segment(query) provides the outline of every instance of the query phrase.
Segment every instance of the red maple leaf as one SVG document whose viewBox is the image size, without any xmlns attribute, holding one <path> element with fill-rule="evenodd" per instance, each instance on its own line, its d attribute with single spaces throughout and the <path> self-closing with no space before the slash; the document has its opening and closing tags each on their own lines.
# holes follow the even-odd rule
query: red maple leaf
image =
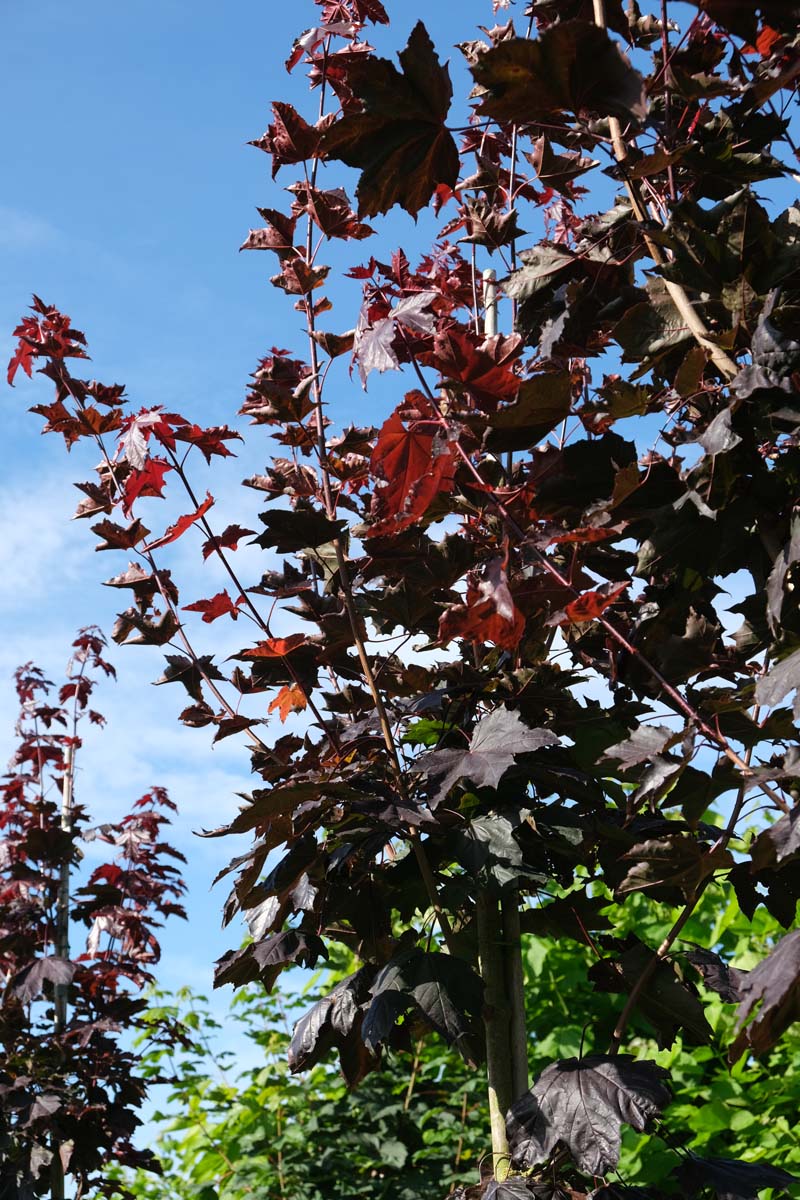
<svg viewBox="0 0 800 1200">
<path fill-rule="evenodd" d="M 242 440 L 240 434 L 226 426 L 216 426 L 205 428 L 186 422 L 173 431 L 175 439 L 187 442 L 197 447 L 202 453 L 210 465 L 212 455 L 225 456 L 232 456 L 232 452 L 224 445 L 225 441 L 234 439 Z"/>
<path fill-rule="evenodd" d="M 620 596 L 630 586 L 628 581 L 607 592 L 603 592 L 599 590 L 591 591 L 585 593 L 567 605 L 564 611 L 566 619 L 574 623 L 582 623 L 594 620 Z"/>
<path fill-rule="evenodd" d="M 459 637 L 472 642 L 493 642 L 498 648 L 513 650 L 519 643 L 525 631 L 525 618 L 515 604 L 508 585 L 505 558 L 495 557 L 486 564 L 482 575 L 470 571 L 465 604 L 451 607 L 442 615 L 439 625 L 439 637 L 443 644 Z"/>
<path fill-rule="evenodd" d="M 9 385 L 13 386 L 15 376 L 20 365 L 28 376 L 32 377 L 32 363 L 34 356 L 34 351 L 32 345 L 20 336 L 16 350 L 8 365 L 7 376 L 7 381 Z M 15 331 L 15 335 L 19 336 L 19 331 L 23 326 L 19 326 Z"/>
<path fill-rule="evenodd" d="M 202 548 L 202 553 L 205 561 L 211 554 L 220 549 L 230 549 L 236 552 L 240 540 L 246 536 L 254 535 L 255 531 L 233 524 L 227 527 L 220 535 L 213 536 L 205 541 Z"/>
<path fill-rule="evenodd" d="M 285 722 L 291 713 L 304 710 L 307 706 L 308 700 L 301 686 L 295 683 L 282 687 L 276 696 L 269 705 L 268 712 L 278 710 L 281 722 Z"/>
<path fill-rule="evenodd" d="M 163 535 L 152 542 L 143 547 L 146 552 L 170 543 L 182 536 L 185 531 L 204 516 L 214 502 L 214 498 L 207 492 L 206 500 L 192 513 L 183 515 L 173 525 L 169 526 Z"/>
<path fill-rule="evenodd" d="M 371 514 L 374 522 L 363 532 L 366 538 L 396 533 L 421 519 L 439 492 L 450 493 L 453 489 L 457 461 L 454 441 L 438 420 L 430 419 L 430 407 L 422 393 L 412 392 L 382 427 L 371 458 L 371 471 L 386 484 L 374 491 Z M 420 418 L 411 417 L 405 426 L 401 414 L 406 415 L 410 406 L 423 414 Z"/>
<path fill-rule="evenodd" d="M 253 140 L 249 144 L 272 155 L 273 163 L 272 175 L 273 179 L 282 165 L 301 163 L 312 157 L 318 148 L 321 134 L 320 130 L 306 122 L 291 104 L 275 101 L 272 106 L 274 121 L 260 138 Z"/>
<path fill-rule="evenodd" d="M 482 339 L 468 330 L 451 329 L 437 334 L 433 350 L 420 355 L 421 360 L 439 371 L 444 381 L 459 385 L 483 411 L 494 412 L 501 401 L 511 401 L 518 393 L 521 381 L 512 368 L 522 349 L 521 339 L 515 335 L 507 337 L 498 336 Z"/>
<path fill-rule="evenodd" d="M 314 0 L 322 5 L 322 19 L 325 24 L 329 24 L 333 22 L 356 22 L 363 25 L 368 19 L 376 23 L 389 24 L 389 18 L 382 3 L 378 0 Z"/>
<path fill-rule="evenodd" d="M 58 360 L 70 357 L 88 358 L 85 348 L 86 340 L 82 332 L 72 328 L 70 318 L 34 295 L 31 309 L 34 314 L 23 319 L 13 332 L 13 336 L 19 339 L 17 348 L 9 363 L 7 375 L 8 383 L 12 385 L 19 366 L 30 376 L 32 371 L 32 359 L 42 356 Z"/>
<path fill-rule="evenodd" d="M 164 460 L 157 458 L 148 458 L 142 469 L 132 468 L 125 481 L 123 501 L 123 511 L 126 518 L 131 516 L 133 503 L 141 496 L 146 497 L 164 497 L 164 475 L 174 468 Z"/>
<path fill-rule="evenodd" d="M 266 658 L 285 657 L 307 641 L 305 635 L 299 633 L 290 635 L 286 638 L 271 638 L 261 642 L 251 649 L 243 652 L 243 658 Z"/>
<path fill-rule="evenodd" d="M 222 616 L 229 614 L 235 621 L 238 616 L 239 606 L 245 601 L 242 595 L 237 601 L 233 602 L 226 589 L 209 599 L 201 600 L 182 607 L 184 611 L 195 611 L 201 613 L 203 622 L 210 623 Z"/>
</svg>

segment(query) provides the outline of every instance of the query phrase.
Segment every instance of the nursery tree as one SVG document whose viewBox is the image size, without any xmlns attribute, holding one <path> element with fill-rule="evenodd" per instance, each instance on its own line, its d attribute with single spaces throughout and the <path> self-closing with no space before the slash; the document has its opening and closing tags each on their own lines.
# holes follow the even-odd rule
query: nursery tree
<svg viewBox="0 0 800 1200">
<path fill-rule="evenodd" d="M 482 1179 L 465 1184 L 464 1198 L 658 1196 L 667 1191 L 744 1198 L 794 1182 L 780 1164 L 687 1155 L 678 1138 L 673 1182 L 644 1189 L 616 1174 L 624 1128 L 644 1134 L 670 1105 L 669 1071 L 642 1053 L 637 1031 L 704 1052 L 719 1041 L 698 992 L 700 979 L 736 1010 L 729 1061 L 769 1054 L 798 1014 L 797 730 L 800 651 L 798 568 L 800 209 L 771 214 L 758 192 L 793 174 L 796 157 L 788 113 L 800 69 L 797 5 L 713 0 L 647 11 L 612 0 L 534 0 L 524 15 L 459 46 L 475 81 L 468 108 L 453 105 L 451 77 L 419 21 L 395 63 L 373 53 L 366 26 L 389 21 L 379 0 L 319 0 L 317 22 L 291 48 L 287 69 L 307 69 L 316 104 L 307 116 L 279 99 L 259 147 L 276 175 L 297 167 L 289 204 L 276 198 L 244 245 L 275 256 L 274 286 L 296 305 L 307 327 L 305 349 L 274 349 L 258 363 L 242 412 L 276 439 L 279 454 L 247 484 L 266 499 L 260 518 L 218 529 L 187 464 L 230 454 L 230 427 L 203 428 L 162 406 L 129 411 L 123 389 L 73 375 L 86 341 L 63 314 L 36 298 L 8 374 L 37 365 L 55 386 L 55 401 L 34 408 L 68 445 L 88 440 L 102 460 L 76 515 L 93 520 L 99 549 L 129 552 L 135 561 L 107 582 L 131 594 L 113 638 L 168 648 L 163 678 L 189 693 L 182 722 L 249 739 L 257 784 L 238 817 L 213 836 L 253 832 L 252 850 L 234 860 L 225 921 L 242 912 L 252 939 L 218 963 L 217 983 L 273 985 L 287 966 L 312 966 L 342 943 L 360 963 L 297 1023 L 287 1056 L 297 1072 L 336 1054 L 351 1087 L 431 1030 L 486 1074 L 490 1123 Z M 530 1085 L 520 947 L 524 931 L 574 939 L 596 959 L 586 978 L 616 1003 L 599 1007 L 574 1056 L 554 1059 Z M 334 317 L 326 286 L 348 243 L 379 236 L 371 222 L 397 205 L 436 231 L 432 248 L 414 265 L 400 248 L 362 249 L 346 274 L 364 288 L 361 309 Z M 756 919 L 762 906 L 788 931 L 748 973 L 730 964 L 697 908 L 708 894 Z M 332 388 L 347 385 L 347 361 L 362 379 L 394 369 L 406 379 L 383 426 L 336 430 Z M 183 605 L 161 552 L 180 537 L 198 535 L 230 579 L 224 591 Z M 249 628 L 233 667 L 197 646 L 185 613 Z M 183 487 L 190 510 L 160 533 L 144 526 L 144 500 Z M 261 579 L 241 581 L 234 551 L 248 537 L 266 553 Z M 605 212 L 586 211 L 611 178 L 620 192 Z M 500 275 L 504 333 L 496 333 L 493 271 Z M 338 162 L 358 171 L 352 208 Z M 657 940 L 641 911 L 668 915 Z M 281 608 L 297 620 L 292 633 L 276 623 Z M 724 581 L 736 576 L 737 604 L 729 605 Z"/>
<path fill-rule="evenodd" d="M 202 999 L 186 992 L 156 997 L 148 1015 L 154 1021 L 175 1018 L 186 1036 L 177 1050 L 159 1046 L 144 1054 L 144 1069 L 172 1079 L 154 1118 L 161 1125 L 155 1148 L 163 1165 L 162 1177 L 141 1170 L 128 1184 L 139 1200 L 242 1200 L 255 1193 L 291 1200 L 427 1200 L 473 1169 L 484 1153 L 487 1106 L 481 1080 L 442 1039 L 417 1040 L 411 1057 L 390 1056 L 354 1090 L 323 1062 L 301 1078 L 288 1075 L 285 1059 L 293 1017 L 353 967 L 338 951 L 334 968 L 312 977 L 310 993 L 265 995 L 257 983 L 239 990 L 222 1024 L 210 1015 Z M 644 1138 L 629 1132 L 623 1139 L 619 1173 L 664 1186 L 675 1165 L 678 1145 L 705 1157 L 770 1158 L 795 1172 L 800 1166 L 794 1119 L 800 1100 L 800 1026 L 793 1027 L 764 1061 L 743 1058 L 731 1073 L 722 1045 L 735 1023 L 730 1005 L 706 991 L 705 1010 L 717 1041 L 699 1051 L 681 1039 L 663 1051 L 641 1029 L 635 1041 L 637 1053 L 669 1066 L 674 1099 L 658 1126 Z M 598 993 L 592 985 L 593 950 L 566 937 L 541 932 L 524 935 L 525 992 L 531 1069 L 535 1074 L 554 1058 L 578 1054 L 585 1029 L 598 1018 L 610 1021 L 617 1001 L 612 993 Z M 722 954 L 745 967 L 758 962 L 782 929 L 763 907 L 752 922 L 740 912 L 734 898 L 721 913 L 717 888 L 707 889 L 692 920 L 711 929 Z M 668 931 L 669 909 L 659 913 L 642 898 L 617 914 L 610 904 L 605 915 L 658 940 Z M 231 1050 L 230 1025 L 246 1038 L 247 1053 Z"/>
<path fill-rule="evenodd" d="M 168 860 L 182 857 L 161 839 L 173 805 L 163 788 L 155 788 L 136 802 L 131 813 L 118 823 L 89 827 L 87 810 L 74 796 L 75 759 L 82 743 L 78 732 L 81 721 L 104 725 L 104 717 L 90 706 L 98 671 L 114 676 L 114 669 L 103 657 L 106 641 L 97 629 L 86 628 L 76 637 L 65 683 L 58 689 L 30 662 L 14 673 L 21 712 L 16 730 L 18 743 L 7 774 L 0 781 L 0 979 L 3 985 L 0 1013 L 0 1193 L 5 1200 L 32 1200 L 40 1195 L 65 1200 L 65 1181 L 71 1181 L 76 1200 L 93 1187 L 97 1196 L 119 1192 L 105 1177 L 108 1164 L 159 1167 L 151 1151 L 136 1149 L 133 1139 L 146 1089 L 145 1076 L 134 1074 L 139 1055 L 124 1047 L 119 1037 L 138 1027 L 147 1002 L 135 993 L 154 979 L 151 968 L 160 958 L 155 931 L 163 917 L 185 914 L 177 901 L 185 889 L 178 868 Z M 114 848 L 113 860 L 96 865 L 75 890 L 75 873 L 86 845 L 94 840 Z M 147 1027 L 155 1041 L 172 1042 L 173 1030 L 168 1022 L 151 1020 Z"/>
</svg>

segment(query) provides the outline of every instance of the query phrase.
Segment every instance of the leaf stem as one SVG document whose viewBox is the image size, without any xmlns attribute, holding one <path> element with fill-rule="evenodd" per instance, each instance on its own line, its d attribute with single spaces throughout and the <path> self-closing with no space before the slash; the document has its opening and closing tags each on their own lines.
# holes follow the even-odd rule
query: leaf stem
<svg viewBox="0 0 800 1200">
<path fill-rule="evenodd" d="M 725 351 L 710 338 L 707 328 L 697 312 L 684 288 L 670 280 L 664 278 L 664 285 L 676 308 L 697 342 L 705 349 L 725 380 L 731 380 L 738 372 L 738 365 Z M 615 159 L 622 169 L 625 187 L 630 200 L 634 216 L 642 228 L 642 236 L 649 254 L 658 267 L 666 266 L 666 259 L 661 249 L 646 232 L 647 212 L 636 184 L 627 171 L 628 151 L 618 118 L 611 115 L 608 119 Z M 594 21 L 599 28 L 606 29 L 605 0 L 593 0 Z"/>
</svg>

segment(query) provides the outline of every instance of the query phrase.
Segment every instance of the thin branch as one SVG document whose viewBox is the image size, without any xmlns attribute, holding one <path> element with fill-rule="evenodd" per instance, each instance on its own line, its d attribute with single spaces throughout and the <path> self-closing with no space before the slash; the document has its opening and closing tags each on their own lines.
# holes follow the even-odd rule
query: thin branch
<svg viewBox="0 0 800 1200">
<path fill-rule="evenodd" d="M 753 776 L 749 764 L 730 745 L 726 738 L 706 721 L 701 715 L 649 660 L 605 615 L 601 614 L 595 619 L 617 644 L 640 663 L 678 710 L 747 777 Z M 529 544 L 531 552 L 546 572 L 563 588 L 577 598 L 581 593 L 541 550 Z M 413 349 L 400 325 L 400 330 L 408 349 L 413 367 L 438 419 L 446 426 L 446 419 L 430 386 L 421 369 Z M 524 532 L 503 503 L 488 491 L 486 499 L 520 543 L 526 541 Z M 456 451 L 469 472 L 486 492 L 485 481 L 470 457 L 460 444 L 456 443 Z M 760 788 L 784 814 L 791 808 L 781 796 L 766 784 L 760 783 Z"/>
<path fill-rule="evenodd" d="M 704 323 L 695 309 L 685 289 L 677 283 L 664 279 L 664 285 L 676 308 L 695 339 L 707 352 L 725 380 L 731 380 L 739 371 L 738 366 L 725 350 L 712 340 Z M 640 225 L 643 239 L 649 254 L 658 267 L 664 267 L 667 261 L 661 249 L 646 232 L 647 212 L 636 182 L 630 176 L 626 168 L 628 153 L 627 147 L 618 118 L 611 116 L 608 120 L 615 159 L 622 169 L 624 182 L 636 220 Z M 593 0 L 595 25 L 606 30 L 605 0 Z"/>
</svg>

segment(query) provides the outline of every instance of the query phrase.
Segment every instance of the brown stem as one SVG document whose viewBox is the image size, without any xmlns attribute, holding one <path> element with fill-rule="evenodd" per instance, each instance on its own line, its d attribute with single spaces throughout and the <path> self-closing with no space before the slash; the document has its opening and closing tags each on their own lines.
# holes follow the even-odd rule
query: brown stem
<svg viewBox="0 0 800 1200">
<path fill-rule="evenodd" d="M 697 342 L 708 351 L 710 357 L 724 378 L 730 380 L 738 373 L 738 365 L 723 349 L 710 339 L 708 331 L 684 288 L 678 284 L 666 279 L 664 285 L 676 308 Z M 653 261 L 660 267 L 666 266 L 666 259 L 661 249 L 646 232 L 647 212 L 637 184 L 625 169 L 628 158 L 627 147 L 618 118 L 608 117 L 610 134 L 616 161 L 623 169 L 624 184 L 630 200 L 634 216 L 641 226 L 644 243 Z M 606 30 L 605 5 L 604 0 L 593 0 L 595 25 Z"/>
<path fill-rule="evenodd" d="M 341 538 L 336 536 L 333 541 L 341 590 L 354 644 L 365 681 L 372 697 L 385 746 L 395 775 L 396 785 L 403 799 L 408 799 L 403 770 L 387 710 L 367 653 L 363 621 L 356 608 L 346 552 Z M 324 406 L 317 344 L 314 335 L 316 331 L 313 299 L 307 294 L 304 300 L 311 372 L 317 456 L 322 480 L 322 496 L 327 518 L 334 521 L 336 512 L 325 433 Z M 455 950 L 450 922 L 440 903 L 435 878 L 425 849 L 415 828 L 410 827 L 410 841 L 431 906 L 436 916 L 448 951 L 453 954 Z M 309 212 L 306 233 L 306 256 L 310 258 L 314 223 Z M 323 63 L 323 84 L 320 95 L 319 120 L 324 116 L 325 92 L 325 72 Z M 309 185 L 315 186 L 319 160 L 314 159 Z M 324 52 L 327 57 L 327 41 Z"/>
<path fill-rule="evenodd" d="M 705 891 L 713 879 L 713 875 L 708 875 L 699 885 L 694 894 L 682 910 L 674 924 L 640 975 L 627 999 L 613 1031 L 609 1054 L 617 1053 L 635 1007 L 642 992 L 649 982 L 660 963 L 664 959 L 696 908 Z M 736 826 L 744 805 L 746 794 L 746 785 L 743 779 L 725 830 L 712 848 L 713 852 L 726 848 L 735 834 Z M 757 705 L 752 710 L 752 721 L 758 722 L 761 707 Z M 752 756 L 752 747 L 748 747 L 744 760 L 749 768 Z M 763 668 L 765 674 L 768 667 L 768 658 Z"/>
<path fill-rule="evenodd" d="M 525 1013 L 525 999 L 519 903 L 521 898 L 515 888 L 502 898 L 502 912 L 506 989 L 510 1011 L 510 1026 L 509 1030 L 512 1082 L 512 1104 L 529 1089 L 528 1037 Z"/>
<path fill-rule="evenodd" d="M 257 626 L 271 639 L 271 630 L 238 578 L 234 569 L 215 536 L 208 520 L 203 516 L 199 523 L 208 537 L 214 544 L 214 552 L 231 580 L 234 587 L 244 599 L 246 605 Z M 311 712 L 322 730 L 327 736 L 334 750 L 338 750 L 338 743 L 325 721 L 313 698 L 310 689 L 306 688 L 288 656 L 280 656 L 282 662 L 296 687 L 301 691 Z M 196 509 L 200 507 L 199 501 L 183 468 L 173 451 L 167 450 L 175 469 L 192 503 Z"/>
<path fill-rule="evenodd" d="M 486 1039 L 487 1078 L 494 1178 L 501 1181 L 508 1177 L 510 1161 L 506 1127 L 506 1115 L 513 1101 L 512 1067 L 509 1022 L 509 1009 L 502 948 L 503 930 L 498 901 L 487 889 L 480 889 L 476 902 L 476 918 L 481 976 L 484 984 L 484 1023 Z"/>
<path fill-rule="evenodd" d="M 670 699 L 678 710 L 707 738 L 747 777 L 753 776 L 749 763 L 734 751 L 724 736 L 707 722 L 646 657 L 608 618 L 601 613 L 596 619 L 618 645 L 637 660 Z M 581 593 L 537 547 L 530 545 L 530 550 L 542 567 L 563 588 L 577 598 Z M 400 327 L 414 369 L 439 421 L 446 427 L 446 419 L 405 335 Z M 487 493 L 488 502 L 507 525 L 510 532 L 521 542 L 525 541 L 525 534 L 503 503 L 490 493 Z M 456 443 L 456 451 L 469 472 L 485 492 L 486 488 L 484 479 L 460 443 Z M 767 784 L 760 783 L 760 790 L 785 814 L 790 811 L 790 805 Z"/>
<path fill-rule="evenodd" d="M 56 923 L 55 952 L 57 958 L 69 959 L 69 919 L 71 863 L 68 857 L 61 863 L 56 911 Z M 75 748 L 74 743 L 66 746 L 65 765 L 62 785 L 61 828 L 68 835 L 72 833 L 73 819 L 74 766 Z M 67 1006 L 68 990 L 65 984 L 56 984 L 54 990 L 54 1028 L 57 1035 L 63 1033 L 67 1023 Z"/>
<path fill-rule="evenodd" d="M 668 67 L 669 61 L 668 14 L 668 0 L 661 0 L 661 29 L 662 59 L 664 79 L 663 93 L 665 110 L 664 120 L 665 142 L 668 153 L 672 148 L 672 128 L 671 95 Z M 667 175 L 670 197 L 673 202 L 677 199 L 673 168 L 671 162 L 667 169 Z"/>
<path fill-rule="evenodd" d="M 58 958 L 69 959 L 69 919 L 71 859 L 67 856 L 61 865 L 56 911 L 55 953 Z M 74 758 L 75 747 L 73 743 L 66 747 L 65 766 L 62 786 L 61 829 L 68 834 L 72 833 L 73 821 Z M 51 1200 L 65 1200 L 65 1176 L 60 1152 L 62 1148 L 54 1135 L 52 1153 Z M 68 1014 L 68 986 L 63 984 L 56 984 L 54 988 L 54 1031 L 57 1037 L 66 1029 Z"/>
<path fill-rule="evenodd" d="M 465 1090 L 462 1100 L 460 1132 L 456 1148 L 456 1153 L 454 1163 L 454 1170 L 458 1170 L 460 1165 L 464 1142 L 464 1133 L 465 1129 L 468 1105 L 467 1094 Z M 455 1188 L 451 1188 L 451 1193 L 454 1189 Z"/>
</svg>

